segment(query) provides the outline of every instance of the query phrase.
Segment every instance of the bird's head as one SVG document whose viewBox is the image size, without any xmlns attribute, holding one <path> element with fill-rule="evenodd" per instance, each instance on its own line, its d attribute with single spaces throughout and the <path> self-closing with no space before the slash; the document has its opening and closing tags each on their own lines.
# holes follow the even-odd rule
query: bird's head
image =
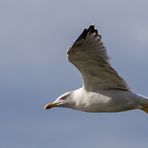
<svg viewBox="0 0 148 148">
<path fill-rule="evenodd" d="M 72 92 L 67 92 L 58 97 L 55 101 L 47 103 L 44 107 L 45 110 L 52 109 L 50 108 L 57 107 L 68 107 L 68 108 L 72 106 L 73 106 L 74 102 L 72 100 Z"/>
</svg>

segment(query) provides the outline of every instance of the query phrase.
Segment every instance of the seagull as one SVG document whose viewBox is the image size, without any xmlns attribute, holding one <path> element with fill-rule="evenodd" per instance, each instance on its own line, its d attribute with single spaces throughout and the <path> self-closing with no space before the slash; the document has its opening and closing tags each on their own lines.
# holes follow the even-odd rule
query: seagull
<svg viewBox="0 0 148 148">
<path fill-rule="evenodd" d="M 94 25 L 90 25 L 88 29 L 85 28 L 84 30 L 78 38 L 68 50 L 67 54 L 69 62 L 73 64 L 80 72 L 82 77 L 83 84 L 81 88 L 71 91 L 65 93 L 57 98 L 55 101 L 47 103 L 44 107 L 45 110 L 50 109 L 54 107 L 62 107 L 69 108 L 86 112 L 118 112 L 131 110 L 135 109 L 139 109 L 144 111 L 148 114 L 148 97 L 137 94 L 130 90 L 127 84 L 123 78 L 119 75 L 117 71 L 113 69 L 109 61 L 109 57 L 108 57 L 106 49 L 102 41 L 101 35 L 99 35 L 98 30 L 96 30 Z"/>
</svg>

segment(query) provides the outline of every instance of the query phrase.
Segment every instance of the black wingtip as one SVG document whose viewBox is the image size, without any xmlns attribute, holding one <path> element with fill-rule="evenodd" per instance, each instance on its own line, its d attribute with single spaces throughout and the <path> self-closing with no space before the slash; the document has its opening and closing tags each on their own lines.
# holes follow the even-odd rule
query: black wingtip
<svg viewBox="0 0 148 148">
<path fill-rule="evenodd" d="M 98 33 L 98 31 L 96 30 L 94 25 L 90 25 L 88 29 L 87 30 L 88 32 L 92 33 L 96 32 L 94 33 Z"/>
<path fill-rule="evenodd" d="M 95 29 L 95 25 L 90 25 L 88 29 L 85 28 L 81 34 L 75 42 L 74 44 L 75 44 L 79 41 L 83 39 L 84 40 L 85 40 L 88 34 L 92 34 L 95 33 L 97 37 L 98 35 L 101 39 L 101 35 L 99 35 L 97 29 Z"/>
</svg>

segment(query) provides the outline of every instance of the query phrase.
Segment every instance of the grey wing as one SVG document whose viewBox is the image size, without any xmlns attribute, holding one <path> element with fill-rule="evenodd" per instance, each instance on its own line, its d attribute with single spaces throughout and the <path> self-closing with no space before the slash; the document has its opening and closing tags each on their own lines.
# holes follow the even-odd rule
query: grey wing
<svg viewBox="0 0 148 148">
<path fill-rule="evenodd" d="M 74 43 L 67 53 L 69 61 L 75 66 L 76 66 L 81 73 L 83 78 L 84 86 L 87 90 L 93 91 L 97 91 L 105 89 L 119 89 L 128 90 L 128 87 L 126 83 L 111 66 L 109 62 L 109 59 L 106 52 L 106 49 L 101 40 L 101 36 L 99 35 L 97 30 L 95 29 L 93 25 L 91 25 L 88 29 L 84 29 L 84 30 L 77 40 Z"/>
</svg>

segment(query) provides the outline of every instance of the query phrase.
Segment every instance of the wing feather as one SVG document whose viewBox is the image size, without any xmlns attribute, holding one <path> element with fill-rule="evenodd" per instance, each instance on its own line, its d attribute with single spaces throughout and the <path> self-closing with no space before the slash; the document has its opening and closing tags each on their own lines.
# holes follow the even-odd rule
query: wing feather
<svg viewBox="0 0 148 148">
<path fill-rule="evenodd" d="M 109 62 L 109 59 L 107 55 L 106 49 L 101 40 L 101 35 L 99 35 L 97 30 L 95 29 L 93 25 L 91 25 L 88 29 L 84 29 L 82 33 L 74 43 L 69 49 L 67 53 L 69 61 L 81 72 L 85 88 L 90 91 L 97 91 L 105 89 L 119 89 L 128 90 L 128 87 L 126 83 L 119 75 L 111 66 Z"/>
</svg>

